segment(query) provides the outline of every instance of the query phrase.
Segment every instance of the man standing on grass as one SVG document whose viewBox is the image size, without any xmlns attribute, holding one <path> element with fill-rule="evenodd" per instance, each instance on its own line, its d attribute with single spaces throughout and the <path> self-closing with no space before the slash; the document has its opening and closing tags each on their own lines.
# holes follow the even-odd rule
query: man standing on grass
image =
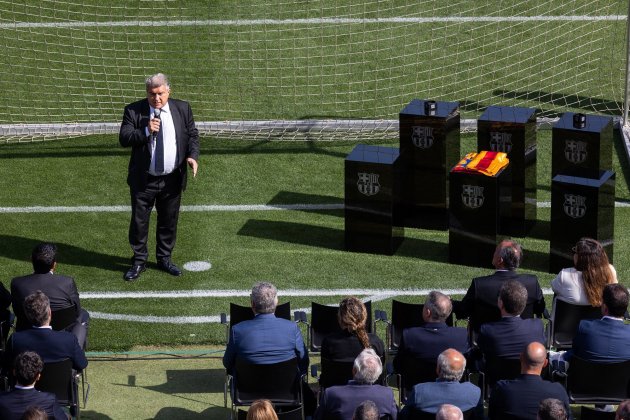
<svg viewBox="0 0 630 420">
<path fill-rule="evenodd" d="M 170 98 L 170 85 L 166 76 L 161 72 L 145 79 L 147 98 L 133 103 L 125 107 L 123 119 L 120 129 L 119 142 L 124 147 L 131 147 L 131 158 L 129 163 L 127 183 L 130 187 L 132 212 L 129 233 L 129 241 L 133 251 L 132 266 L 124 275 L 124 279 L 128 281 L 136 280 L 145 269 L 148 256 L 147 243 L 151 211 L 155 205 L 157 212 L 156 245 L 156 255 L 158 268 L 174 276 L 179 276 L 183 273 L 170 259 L 176 240 L 177 225 L 182 191 L 186 188 L 187 176 L 187 165 L 191 167 L 194 178 L 198 170 L 199 147 L 198 133 L 190 105 L 186 102 Z"/>
</svg>

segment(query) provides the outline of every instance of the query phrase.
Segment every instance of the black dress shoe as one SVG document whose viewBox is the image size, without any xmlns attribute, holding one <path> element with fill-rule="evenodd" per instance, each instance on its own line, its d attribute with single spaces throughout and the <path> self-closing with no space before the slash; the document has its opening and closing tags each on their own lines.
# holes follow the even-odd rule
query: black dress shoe
<svg viewBox="0 0 630 420">
<path fill-rule="evenodd" d="M 163 259 L 158 261 L 158 267 L 159 269 L 168 273 L 173 276 L 178 276 L 182 275 L 182 271 L 169 259 Z"/>
<path fill-rule="evenodd" d="M 146 265 L 144 264 L 134 264 L 124 275 L 124 279 L 127 281 L 133 281 L 139 278 L 140 274 L 146 270 Z"/>
</svg>

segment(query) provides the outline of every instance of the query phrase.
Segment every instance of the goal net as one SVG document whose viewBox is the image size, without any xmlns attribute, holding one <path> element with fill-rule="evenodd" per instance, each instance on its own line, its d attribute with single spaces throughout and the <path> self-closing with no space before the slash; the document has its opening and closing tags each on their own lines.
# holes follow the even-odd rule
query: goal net
<svg viewBox="0 0 630 420">
<path fill-rule="evenodd" d="M 0 57 L 0 142 L 46 139 L 64 135 L 117 132 L 124 105 L 144 96 L 144 77 L 161 71 L 170 76 L 173 97 L 189 101 L 203 134 L 221 138 L 329 140 L 343 138 L 396 138 L 398 112 L 414 98 L 460 102 L 462 117 L 475 120 L 488 105 L 511 105 L 537 108 L 541 117 L 553 117 L 565 111 L 621 115 L 625 85 L 627 0 L 377 0 L 264 1 L 150 0 L 70 0 L 0 1 L 0 36 L 3 48 Z"/>
</svg>

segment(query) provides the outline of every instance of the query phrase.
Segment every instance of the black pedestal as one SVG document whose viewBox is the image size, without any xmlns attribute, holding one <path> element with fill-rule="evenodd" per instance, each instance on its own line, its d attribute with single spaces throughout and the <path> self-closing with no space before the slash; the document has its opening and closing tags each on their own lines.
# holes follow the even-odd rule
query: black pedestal
<svg viewBox="0 0 630 420">
<path fill-rule="evenodd" d="M 449 256 L 449 262 L 481 267 L 491 267 L 492 258 L 497 244 L 503 238 L 499 237 L 503 225 L 508 222 L 511 203 L 511 169 L 511 163 L 493 177 L 481 174 L 450 171 L 450 195 Z"/>
<path fill-rule="evenodd" d="M 553 127 L 552 132 L 552 177 L 561 174 L 592 178 L 598 178 L 601 171 L 612 169 L 613 127 L 613 119 L 608 117 L 593 115 L 584 115 L 585 119 L 583 127 L 574 125 L 574 118 L 580 114 L 566 112 Z"/>
<path fill-rule="evenodd" d="M 573 267 L 573 253 L 571 249 L 582 236 L 597 239 L 604 247 L 612 264 L 613 256 L 614 213 L 615 197 L 615 173 L 611 171 L 602 171 L 597 179 L 557 175 L 552 179 L 550 254 L 550 273 L 558 273 L 562 268 Z"/>
<path fill-rule="evenodd" d="M 478 133 L 477 146 L 478 150 L 487 150 L 507 153 L 512 171 L 512 196 L 511 217 L 508 223 L 502 227 L 502 233 L 512 236 L 525 236 L 535 223 L 537 218 L 536 175 L 536 157 L 537 147 L 535 110 L 530 108 L 490 106 L 478 120 Z"/>
<path fill-rule="evenodd" d="M 448 225 L 448 176 L 450 169 L 460 160 L 460 119 L 458 102 L 434 102 L 414 99 L 399 113 L 400 127 L 400 153 L 403 164 L 402 184 L 404 220 L 405 226 L 439 229 L 446 229 Z"/>
<path fill-rule="evenodd" d="M 347 250 L 387 254 L 392 256 L 402 241 L 404 233 L 400 211 L 399 170 L 399 152 L 397 148 L 363 145 L 359 144 L 345 159 L 345 245 Z"/>
</svg>

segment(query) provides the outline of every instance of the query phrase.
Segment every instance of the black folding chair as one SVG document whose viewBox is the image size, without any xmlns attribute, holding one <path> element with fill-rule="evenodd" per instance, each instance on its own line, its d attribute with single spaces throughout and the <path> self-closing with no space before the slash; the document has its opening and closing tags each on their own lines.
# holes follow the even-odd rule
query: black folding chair
<svg viewBox="0 0 630 420">
<path fill-rule="evenodd" d="M 228 385 L 232 401 L 232 415 L 235 419 L 237 415 L 237 407 L 251 405 L 255 400 L 264 398 L 270 400 L 274 407 L 286 407 L 301 408 L 303 419 L 303 404 L 301 387 L 305 377 L 299 373 L 298 362 L 296 358 L 273 364 L 250 364 L 237 357 L 233 374 L 229 376 Z"/>
<path fill-rule="evenodd" d="M 67 308 L 52 311 L 51 316 L 51 324 L 52 329 L 56 331 L 60 331 L 65 330 L 77 321 L 78 316 L 77 311 L 75 305 Z"/>
<path fill-rule="evenodd" d="M 580 321 L 584 319 L 598 319 L 602 317 L 601 308 L 588 305 L 576 305 L 568 303 L 554 297 L 553 301 L 554 311 L 554 318 L 549 320 L 548 329 L 548 343 L 549 347 L 559 350 L 566 350 L 572 348 L 572 341 L 578 329 Z"/>
<path fill-rule="evenodd" d="M 71 415 L 78 419 L 80 416 L 80 407 L 78 397 L 78 383 L 80 375 L 75 372 L 72 367 L 72 362 L 69 358 L 58 362 L 44 363 L 44 367 L 39 380 L 35 383 L 35 388 L 40 391 L 49 392 L 55 394 L 60 405 L 69 407 Z"/>
<path fill-rule="evenodd" d="M 227 317 L 225 313 L 220 314 L 221 321 L 226 327 L 226 342 L 229 341 L 229 337 L 231 329 L 234 325 L 244 321 L 253 319 L 255 316 L 251 307 L 230 303 L 230 322 L 227 321 Z M 274 313 L 276 317 L 291 320 L 290 306 L 290 302 L 286 302 L 279 305 L 278 304 Z"/>
</svg>

